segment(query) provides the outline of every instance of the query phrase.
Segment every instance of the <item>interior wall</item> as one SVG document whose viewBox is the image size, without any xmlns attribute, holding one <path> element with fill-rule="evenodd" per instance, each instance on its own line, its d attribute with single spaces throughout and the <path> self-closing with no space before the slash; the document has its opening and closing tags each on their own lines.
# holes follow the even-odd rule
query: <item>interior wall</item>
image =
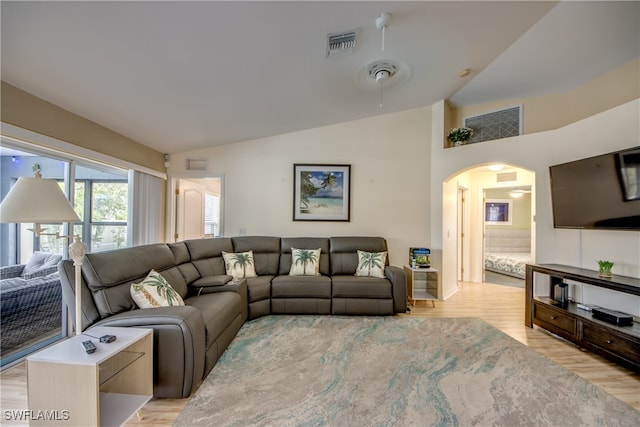
<svg viewBox="0 0 640 427">
<path fill-rule="evenodd" d="M 456 174 L 480 163 L 500 162 L 519 165 L 535 173 L 535 199 L 531 202 L 535 205 L 536 262 L 563 264 L 597 270 L 597 259 L 608 259 L 616 262 L 615 273 L 632 277 L 640 277 L 640 233 L 630 231 L 570 230 L 553 228 L 550 187 L 548 166 L 636 146 L 640 140 L 640 98 L 559 129 L 527 135 L 447 149 L 443 148 L 439 139 L 433 139 L 431 153 L 431 180 L 435 183 L 448 181 Z M 432 212 L 431 241 L 435 250 L 442 250 L 452 243 L 448 237 L 452 231 L 445 220 L 436 220 L 437 212 L 447 212 L 446 205 L 440 209 L 436 206 L 447 197 L 440 185 L 433 185 L 431 197 L 433 207 Z M 443 261 L 441 272 L 444 292 L 455 287 L 455 262 Z M 432 106 L 434 118 L 443 115 L 444 105 L 444 101 Z M 640 303 L 636 299 L 630 312 L 640 313 Z M 434 133 L 439 125 L 435 120 L 432 127 Z"/>
<path fill-rule="evenodd" d="M 318 236 L 322 237 L 352 235 L 382 236 L 388 240 L 390 263 L 401 266 L 407 264 L 409 247 L 431 247 L 431 237 L 429 229 L 430 205 L 430 160 L 431 110 L 429 106 L 417 109 L 303 131 L 183 153 L 172 154 L 169 175 L 184 173 L 187 159 L 206 159 L 209 173 L 225 176 L 225 235 Z M 351 164 L 351 221 L 345 222 L 293 221 L 293 167 L 294 163 L 325 164 Z"/>
<path fill-rule="evenodd" d="M 636 99 L 640 96 L 640 57 L 586 84 L 565 93 L 547 95 L 529 98 L 514 99 L 490 103 L 453 108 L 449 107 L 448 115 L 450 122 L 444 129 L 463 125 L 464 118 L 519 105 L 523 105 L 523 134 L 530 134 L 559 128 Z"/>
<path fill-rule="evenodd" d="M 486 199 L 511 200 L 512 205 L 511 220 L 511 224 L 502 225 L 496 224 L 486 224 L 484 228 L 502 229 L 506 228 L 521 229 L 531 229 L 531 193 L 525 193 L 518 197 L 510 196 L 510 189 L 502 189 L 488 188 L 486 191 Z"/>
<path fill-rule="evenodd" d="M 165 172 L 164 161 L 164 154 L 150 148 L 122 135 L 32 95 L 5 82 L 1 82 L 1 99 L 0 118 L 3 122 L 94 151 L 104 154 L 161 172 Z"/>
</svg>

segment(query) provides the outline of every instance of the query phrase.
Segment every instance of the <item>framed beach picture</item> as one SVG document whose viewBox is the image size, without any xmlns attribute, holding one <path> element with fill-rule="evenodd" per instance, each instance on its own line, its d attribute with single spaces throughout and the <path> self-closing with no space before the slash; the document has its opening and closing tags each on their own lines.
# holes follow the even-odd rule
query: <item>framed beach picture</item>
<svg viewBox="0 0 640 427">
<path fill-rule="evenodd" d="M 494 225 L 512 225 L 512 200 L 508 199 L 487 199 L 485 202 L 485 224 Z"/>
<path fill-rule="evenodd" d="M 294 182 L 293 221 L 350 221 L 350 165 L 294 164 Z"/>
</svg>

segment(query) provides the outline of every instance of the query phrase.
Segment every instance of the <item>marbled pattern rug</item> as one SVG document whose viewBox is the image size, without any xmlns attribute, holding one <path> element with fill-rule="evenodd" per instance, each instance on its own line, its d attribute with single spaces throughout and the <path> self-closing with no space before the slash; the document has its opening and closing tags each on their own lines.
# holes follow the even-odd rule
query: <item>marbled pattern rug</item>
<svg viewBox="0 0 640 427">
<path fill-rule="evenodd" d="M 279 316 L 271 315 L 247 322 L 175 422 L 175 426 L 558 426 L 640 426 L 640 412 L 611 396 L 562 367 L 552 362 L 483 321 L 475 318 L 340 317 L 334 316 Z"/>
</svg>

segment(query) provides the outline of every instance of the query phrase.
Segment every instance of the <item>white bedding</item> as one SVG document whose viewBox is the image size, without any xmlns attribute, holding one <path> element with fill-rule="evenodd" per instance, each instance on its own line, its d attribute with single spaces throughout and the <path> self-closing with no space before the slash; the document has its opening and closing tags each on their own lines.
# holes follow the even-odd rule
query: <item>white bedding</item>
<svg viewBox="0 0 640 427">
<path fill-rule="evenodd" d="M 525 278 L 525 270 L 526 264 L 531 262 L 531 253 L 517 253 L 495 252 L 485 252 L 485 269 L 491 271 L 516 277 L 521 278 Z"/>
</svg>

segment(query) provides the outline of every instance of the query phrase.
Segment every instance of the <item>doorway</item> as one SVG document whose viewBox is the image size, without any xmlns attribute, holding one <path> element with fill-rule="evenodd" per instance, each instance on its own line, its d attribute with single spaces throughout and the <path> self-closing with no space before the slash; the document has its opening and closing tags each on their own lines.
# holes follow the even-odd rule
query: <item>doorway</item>
<svg viewBox="0 0 640 427">
<path fill-rule="evenodd" d="M 469 246 L 466 237 L 469 233 L 469 223 L 468 219 L 469 215 L 469 205 L 467 202 L 469 189 L 458 184 L 457 211 L 457 273 L 457 282 L 467 281 L 469 268 L 467 261 L 469 257 Z"/>
<path fill-rule="evenodd" d="M 167 230 L 167 241 L 179 241 L 192 239 L 218 237 L 223 236 L 223 176 L 204 176 L 200 177 L 191 175 L 189 176 L 171 176 L 168 187 Z"/>
<path fill-rule="evenodd" d="M 525 244 L 529 246 L 530 262 L 534 262 L 535 246 L 535 173 L 515 165 L 476 165 L 458 173 L 445 182 L 443 189 L 445 200 L 456 201 L 456 209 L 444 209 L 443 223 L 455 225 L 456 239 L 447 239 L 447 231 L 443 231 L 443 254 L 450 254 L 443 257 L 443 268 L 453 275 L 455 269 L 456 283 L 461 281 L 481 283 L 485 280 L 486 234 L 487 228 L 493 228 L 500 231 L 489 233 L 506 234 L 501 242 L 505 251 L 518 239 L 511 234 L 526 233 Z M 505 205 L 494 207 L 493 215 L 506 205 L 511 206 L 510 215 L 514 215 L 502 222 L 500 217 L 489 218 L 489 224 L 485 223 L 488 198 L 502 200 Z M 512 232 L 507 230 L 510 218 L 512 227 L 516 218 L 516 228 L 527 231 Z M 523 210 L 521 201 L 513 201 L 519 197 L 526 202 L 527 208 Z M 456 289 L 448 289 L 446 296 L 453 294 Z M 513 196 L 517 190 L 523 194 Z M 502 192 L 493 194 L 494 190 Z M 490 195 L 484 195 L 488 190 Z"/>
<path fill-rule="evenodd" d="M 531 185 L 521 185 L 509 187 L 488 187 L 483 189 L 484 219 L 484 264 L 483 281 L 496 284 L 524 288 L 525 266 L 531 262 L 532 217 L 531 208 Z"/>
</svg>

